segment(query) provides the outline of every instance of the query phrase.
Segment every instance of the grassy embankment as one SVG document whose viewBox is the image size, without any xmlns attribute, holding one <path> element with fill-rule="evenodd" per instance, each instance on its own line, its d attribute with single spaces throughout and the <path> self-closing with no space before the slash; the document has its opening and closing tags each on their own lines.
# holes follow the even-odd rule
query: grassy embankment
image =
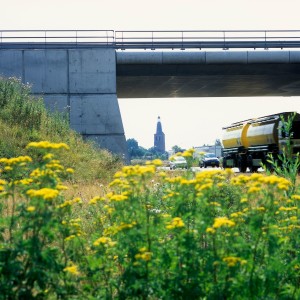
<svg viewBox="0 0 300 300">
<path fill-rule="evenodd" d="M 30 95 L 30 88 L 14 78 L 6 79 L 0 77 L 0 157 L 15 157 L 26 154 L 25 146 L 30 142 L 35 141 L 47 140 L 53 142 L 63 142 L 69 145 L 70 149 L 70 153 L 59 157 L 63 165 L 77 169 L 72 179 L 74 183 L 79 183 L 82 187 L 86 186 L 86 190 L 89 191 L 99 184 L 107 184 L 111 179 L 116 170 L 120 168 L 122 164 L 120 159 L 103 149 L 99 149 L 91 143 L 84 141 L 80 135 L 70 129 L 67 117 L 57 113 L 50 114 L 46 109 L 42 99 L 36 99 Z"/>
</svg>

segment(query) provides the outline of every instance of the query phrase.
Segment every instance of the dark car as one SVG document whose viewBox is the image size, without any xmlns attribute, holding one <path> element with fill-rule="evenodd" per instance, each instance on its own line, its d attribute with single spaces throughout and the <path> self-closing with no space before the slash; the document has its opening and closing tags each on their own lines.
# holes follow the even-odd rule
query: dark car
<svg viewBox="0 0 300 300">
<path fill-rule="evenodd" d="M 205 153 L 199 160 L 199 166 L 205 168 L 209 166 L 214 167 L 219 167 L 220 165 L 220 161 L 218 157 L 213 153 Z"/>
</svg>

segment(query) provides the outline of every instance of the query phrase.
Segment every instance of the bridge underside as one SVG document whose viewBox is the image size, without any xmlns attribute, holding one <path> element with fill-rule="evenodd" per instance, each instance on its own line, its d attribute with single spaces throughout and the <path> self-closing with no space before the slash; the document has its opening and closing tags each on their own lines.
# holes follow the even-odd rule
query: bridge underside
<svg viewBox="0 0 300 300">
<path fill-rule="evenodd" d="M 117 64 L 117 96 L 120 98 L 152 98 L 175 97 L 211 97 L 266 96 L 300 96 L 300 64 L 258 63 L 260 64 L 155 64 Z"/>
</svg>

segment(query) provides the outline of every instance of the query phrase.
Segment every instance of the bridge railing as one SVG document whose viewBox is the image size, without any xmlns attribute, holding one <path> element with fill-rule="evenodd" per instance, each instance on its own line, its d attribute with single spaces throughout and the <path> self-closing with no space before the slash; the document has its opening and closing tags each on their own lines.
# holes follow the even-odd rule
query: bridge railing
<svg viewBox="0 0 300 300">
<path fill-rule="evenodd" d="M 125 31 L 103 30 L 0 30 L 0 48 L 37 47 L 56 47 L 60 48 L 79 47 L 113 47 L 117 49 L 186 49 L 219 48 L 225 49 L 248 48 L 262 48 L 266 49 L 273 48 L 300 48 L 300 30 L 212 30 L 171 31 Z"/>
<path fill-rule="evenodd" d="M 45 47 L 57 46 L 62 47 L 63 45 L 70 46 L 70 45 L 79 46 L 89 45 L 93 44 L 99 46 L 114 46 L 114 30 L 0 30 L 0 47 L 17 47 L 22 44 L 22 45 L 33 46 L 47 46 Z"/>
<path fill-rule="evenodd" d="M 214 30 L 210 30 L 200 31 L 197 30 L 193 31 L 115 31 L 115 44 L 117 49 L 149 49 L 166 48 L 173 49 L 177 48 L 181 49 L 192 48 L 221 48 L 225 49 L 234 48 L 291 48 L 300 47 L 300 30 L 230 30 L 226 31 Z"/>
</svg>

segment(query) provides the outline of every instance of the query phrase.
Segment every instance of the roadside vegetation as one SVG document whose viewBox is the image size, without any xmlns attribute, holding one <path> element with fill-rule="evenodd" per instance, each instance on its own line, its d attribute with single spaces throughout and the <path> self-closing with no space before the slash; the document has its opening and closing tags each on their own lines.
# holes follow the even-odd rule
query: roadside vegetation
<svg viewBox="0 0 300 300">
<path fill-rule="evenodd" d="M 33 98 L 30 94 L 30 87 L 21 83 L 18 79 L 14 78 L 6 79 L 0 77 L 0 157 L 16 157 L 25 153 L 25 147 L 29 142 L 46 140 L 54 142 L 65 142 L 70 146 L 71 150 L 68 155 L 58 156 L 63 164 L 72 168 L 76 166 L 76 174 L 74 174 L 73 180 L 88 183 L 101 179 L 105 184 L 109 181 L 116 170 L 121 167 L 122 163 L 119 157 L 115 156 L 103 149 L 98 148 L 90 142 L 84 141 L 80 135 L 70 129 L 67 114 L 63 115 L 58 113 L 50 113 L 46 110 L 42 99 Z"/>
<path fill-rule="evenodd" d="M 78 160 L 71 168 L 68 158 L 76 145 L 60 139 L 47 141 L 43 135 L 43 141 L 33 140 L 21 146 L 18 155 L 0 158 L 0 299 L 74 299 L 300 299 L 300 253 L 299 222 L 300 192 L 297 183 L 279 172 L 267 174 L 236 175 L 229 169 L 223 170 L 213 169 L 193 174 L 192 170 L 169 172 L 160 170 L 161 160 L 148 161 L 145 165 L 123 166 L 118 169 L 109 184 L 102 184 L 89 199 L 83 199 L 81 189 L 86 183 L 78 181 L 77 191 L 68 189 L 68 183 L 76 178 Z M 193 150 L 188 150 L 181 154 L 192 164 Z"/>
</svg>

